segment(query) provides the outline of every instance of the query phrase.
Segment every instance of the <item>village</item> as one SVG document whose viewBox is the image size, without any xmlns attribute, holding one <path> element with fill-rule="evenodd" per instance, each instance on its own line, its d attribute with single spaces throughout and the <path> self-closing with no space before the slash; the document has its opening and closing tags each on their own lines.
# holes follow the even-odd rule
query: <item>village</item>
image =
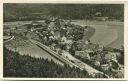
<svg viewBox="0 0 128 81">
<path fill-rule="evenodd" d="M 123 49 L 119 49 L 118 51 L 114 51 L 114 49 L 110 48 L 108 49 L 102 45 L 92 43 L 90 40 L 90 37 L 94 34 L 94 30 L 92 33 L 91 29 L 92 30 L 90 26 L 83 26 L 72 24 L 72 20 L 67 20 L 57 17 L 48 17 L 48 18 L 43 21 L 44 22 L 37 21 L 35 20 L 28 24 L 24 24 L 24 25 L 18 27 L 14 27 L 13 29 L 8 30 L 8 28 L 6 29 L 5 30 L 4 34 L 11 36 L 16 35 L 14 34 L 19 34 L 30 39 L 38 41 L 43 44 L 47 46 L 52 50 L 63 57 L 64 57 L 69 60 L 73 63 L 75 63 L 74 57 L 86 63 L 92 67 L 100 71 L 105 73 L 111 77 L 124 77 L 123 74 L 123 65 L 119 63 L 120 57 L 121 59 Z"/>
</svg>

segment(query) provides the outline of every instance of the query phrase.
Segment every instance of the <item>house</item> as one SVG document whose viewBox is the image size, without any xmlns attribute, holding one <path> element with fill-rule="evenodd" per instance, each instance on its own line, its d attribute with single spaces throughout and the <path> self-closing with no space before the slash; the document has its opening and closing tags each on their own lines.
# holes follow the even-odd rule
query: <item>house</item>
<svg viewBox="0 0 128 81">
<path fill-rule="evenodd" d="M 20 20 L 28 19 L 27 18 L 27 16 L 23 16 L 21 17 L 17 18 Z"/>
<path fill-rule="evenodd" d="M 94 64 L 97 68 L 98 67 L 102 64 L 98 61 L 95 61 Z"/>
<path fill-rule="evenodd" d="M 97 44 L 83 44 L 83 46 L 82 50 L 88 50 L 97 51 L 99 49 L 99 45 Z"/>
<path fill-rule="evenodd" d="M 32 26 L 37 27 L 45 27 L 47 24 L 45 22 L 33 21 L 31 23 Z"/>
<path fill-rule="evenodd" d="M 47 16 L 43 13 L 32 13 L 27 17 L 34 19 L 43 19 Z"/>
<path fill-rule="evenodd" d="M 85 42 L 85 44 L 89 44 L 90 43 L 87 39 Z"/>
<path fill-rule="evenodd" d="M 60 38 L 60 33 L 62 32 L 58 31 L 56 31 L 55 30 L 54 35 L 56 39 Z"/>
<path fill-rule="evenodd" d="M 107 55 L 106 53 L 104 59 L 110 61 L 108 60 L 112 61 L 110 60 L 117 62 L 117 57 L 116 53 L 112 52 L 108 52 Z"/>
<path fill-rule="evenodd" d="M 67 27 L 66 30 L 67 28 L 67 35 L 70 35 L 72 32 L 73 31 L 71 27 Z"/>
<path fill-rule="evenodd" d="M 61 36 L 66 36 L 67 34 L 67 28 L 64 27 L 60 29 L 60 31 L 61 33 L 60 32 Z"/>
<path fill-rule="evenodd" d="M 73 42 L 71 41 L 73 40 L 68 40 L 67 38 L 66 45 L 67 50 L 69 50 Z"/>
<path fill-rule="evenodd" d="M 86 50 L 85 51 L 85 52 L 89 53 L 93 53 L 95 52 L 89 49 L 88 49 Z"/>
<path fill-rule="evenodd" d="M 104 47 L 103 45 L 99 45 L 99 47 L 98 51 L 102 51 Z"/>
<path fill-rule="evenodd" d="M 62 56 L 66 58 L 71 60 L 75 60 L 75 58 L 68 52 L 63 50 L 62 52 Z"/>
<path fill-rule="evenodd" d="M 102 16 L 102 13 L 100 12 L 96 12 L 94 17 L 92 18 L 99 21 L 104 21 L 108 20 L 108 17 L 106 17 Z"/>
<path fill-rule="evenodd" d="M 81 56 L 79 57 L 84 58 L 90 60 L 90 56 L 87 52 L 83 51 L 75 51 L 75 56 Z"/>
<path fill-rule="evenodd" d="M 101 69 L 104 71 L 108 71 L 109 69 L 109 64 L 103 64 L 102 66 L 101 64 Z"/>
<path fill-rule="evenodd" d="M 101 12 L 97 12 L 96 11 L 95 16 L 101 16 L 103 14 Z"/>
<path fill-rule="evenodd" d="M 66 24 L 65 25 L 65 21 L 61 19 L 60 22 L 61 28 L 64 28 Z"/>
<path fill-rule="evenodd" d="M 54 22 L 50 22 L 48 26 L 50 29 L 50 30 L 54 30 L 55 24 Z"/>
<path fill-rule="evenodd" d="M 93 19 L 100 21 L 104 21 L 108 20 L 108 17 L 93 17 Z"/>
<path fill-rule="evenodd" d="M 68 39 L 64 36 L 61 38 L 61 42 L 65 44 L 67 40 Z"/>
<path fill-rule="evenodd" d="M 124 72 L 122 71 L 117 71 L 115 74 L 116 77 L 119 78 L 124 78 Z"/>
</svg>

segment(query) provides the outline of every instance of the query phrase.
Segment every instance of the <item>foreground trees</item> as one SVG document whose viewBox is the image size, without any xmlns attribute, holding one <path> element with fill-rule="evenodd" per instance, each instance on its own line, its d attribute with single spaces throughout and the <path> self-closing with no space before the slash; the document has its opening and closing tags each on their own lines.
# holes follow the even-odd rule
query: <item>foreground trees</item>
<svg viewBox="0 0 128 81">
<path fill-rule="evenodd" d="M 39 77 L 44 78 L 42 77 L 49 78 L 47 77 L 52 78 L 52 77 L 57 78 L 55 77 L 60 78 L 58 77 L 62 78 L 67 77 L 82 78 L 90 77 L 86 71 L 82 71 L 76 68 L 72 68 L 67 65 L 61 66 L 57 64 L 51 60 L 52 61 L 46 60 L 48 59 L 38 58 L 32 57 L 28 55 L 20 55 L 19 53 L 11 51 L 4 47 L 4 61 L 3 59 L 4 65 L 4 77 L 35 77 L 33 78 Z"/>
</svg>

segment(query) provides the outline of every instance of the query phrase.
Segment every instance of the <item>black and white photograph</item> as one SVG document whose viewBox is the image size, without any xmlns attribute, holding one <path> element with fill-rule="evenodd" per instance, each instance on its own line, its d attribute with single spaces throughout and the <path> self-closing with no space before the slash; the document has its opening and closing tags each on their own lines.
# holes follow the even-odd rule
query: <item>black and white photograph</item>
<svg viewBox="0 0 128 81">
<path fill-rule="evenodd" d="M 124 63 L 124 4 L 102 4 L 74 3 L 76 4 L 70 3 L 13 3 L 3 3 L 3 77 L 6 78 L 98 78 L 102 78 L 123 79 L 125 75 L 124 74 L 124 68 L 125 70 Z"/>
</svg>

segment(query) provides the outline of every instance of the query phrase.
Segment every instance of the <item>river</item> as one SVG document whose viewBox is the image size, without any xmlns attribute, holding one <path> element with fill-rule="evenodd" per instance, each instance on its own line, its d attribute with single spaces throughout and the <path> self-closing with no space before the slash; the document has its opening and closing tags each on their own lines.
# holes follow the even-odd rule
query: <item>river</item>
<svg viewBox="0 0 128 81">
<path fill-rule="evenodd" d="M 124 24 L 123 22 L 113 21 L 93 21 L 77 20 L 73 20 L 73 22 L 71 23 L 83 26 L 87 25 L 93 27 L 95 30 L 95 32 L 90 39 L 92 43 L 99 44 L 110 47 L 116 48 L 120 48 L 122 44 L 123 46 L 124 42 Z M 3 24 L 6 25 L 10 25 L 12 27 L 25 24 L 31 23 L 31 21 L 17 21 L 15 22 L 7 22 Z M 94 32 L 93 30 L 92 32 Z M 42 21 L 43 23 L 43 20 Z"/>
<path fill-rule="evenodd" d="M 78 21 L 74 21 L 73 23 L 79 25 L 83 25 L 81 26 L 87 25 L 92 27 L 96 30 L 95 31 L 94 35 L 90 38 L 91 42 L 93 42 L 93 43 L 102 45 L 115 48 L 120 48 L 122 44 L 123 46 L 124 42 L 124 24 L 123 22 L 111 21 L 91 21 L 77 20 Z"/>
</svg>

